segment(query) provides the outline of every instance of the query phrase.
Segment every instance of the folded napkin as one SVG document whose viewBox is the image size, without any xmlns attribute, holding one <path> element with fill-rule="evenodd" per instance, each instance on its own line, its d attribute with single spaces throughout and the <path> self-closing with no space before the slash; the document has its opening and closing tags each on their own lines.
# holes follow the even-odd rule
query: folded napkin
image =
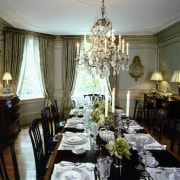
<svg viewBox="0 0 180 180">
<path fill-rule="evenodd" d="M 162 145 L 156 141 L 155 142 L 148 144 L 147 143 L 144 147 L 144 149 L 149 150 L 166 150 L 167 145 L 166 147 L 166 145 Z"/>
<path fill-rule="evenodd" d="M 59 180 L 60 176 L 64 173 L 65 174 L 66 172 L 67 176 L 71 176 L 69 178 L 70 180 L 72 176 L 73 176 L 73 170 L 77 170 L 77 174 L 78 172 L 80 173 L 82 177 L 80 177 L 76 180 L 81 180 L 85 175 L 86 179 L 87 180 L 95 180 L 94 172 L 95 164 L 91 163 L 75 163 L 67 161 L 62 161 L 59 163 L 54 165 L 53 174 L 52 172 L 51 180 Z M 71 172 L 72 170 L 72 174 Z M 75 172 L 76 174 L 76 171 Z M 68 180 L 68 177 L 67 178 Z"/>
<path fill-rule="evenodd" d="M 152 168 L 148 167 L 147 170 L 150 175 L 153 179 L 154 180 L 174 180 L 174 175 L 173 173 L 176 168 L 172 167 L 173 168 L 168 168 L 162 167 Z M 177 169 L 179 169 L 178 167 Z"/>
<path fill-rule="evenodd" d="M 63 134 L 63 137 L 59 147 L 58 150 L 72 150 L 76 147 L 80 147 L 86 150 L 90 150 L 91 148 L 90 143 L 90 139 L 89 134 L 85 133 L 77 133 L 67 132 Z M 67 143 L 67 141 L 65 141 L 66 135 L 74 137 L 76 136 L 80 136 L 79 135 L 83 137 L 84 139 L 85 137 L 85 140 L 76 144 L 72 143 Z"/>
</svg>

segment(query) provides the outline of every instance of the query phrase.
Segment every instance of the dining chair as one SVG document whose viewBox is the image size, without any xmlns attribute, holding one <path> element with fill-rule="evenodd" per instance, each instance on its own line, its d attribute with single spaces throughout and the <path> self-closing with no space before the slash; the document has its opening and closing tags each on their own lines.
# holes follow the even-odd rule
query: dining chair
<svg viewBox="0 0 180 180">
<path fill-rule="evenodd" d="M 46 172 L 47 166 L 50 156 L 50 154 L 46 155 L 45 154 L 43 150 L 44 149 L 43 142 L 41 135 L 41 130 L 40 132 L 39 124 L 41 120 L 42 119 L 34 119 L 30 124 L 29 129 L 29 133 L 32 144 L 34 155 L 36 170 L 36 180 L 43 179 Z"/>
<path fill-rule="evenodd" d="M 157 112 L 157 116 L 154 121 L 153 124 L 153 133 L 158 139 L 159 140 L 161 141 L 163 133 L 164 126 L 166 122 L 166 115 L 164 110 L 163 109 L 159 109 Z"/>
<path fill-rule="evenodd" d="M 92 106 L 95 102 L 105 100 L 105 96 L 104 95 L 96 94 L 85 94 L 84 96 L 84 100 L 86 103 L 86 99 L 88 96 L 88 102 L 89 100 Z"/>
<path fill-rule="evenodd" d="M 54 136 L 52 132 L 51 134 L 52 119 L 50 115 L 50 107 L 43 107 L 41 111 L 41 118 L 43 133 L 44 144 L 45 150 L 45 155 L 50 154 L 51 154 L 51 153 L 54 149 L 57 143 L 57 141 L 54 141 Z"/>
<path fill-rule="evenodd" d="M 134 111 L 133 119 L 139 122 L 142 122 L 143 121 L 144 111 L 144 102 L 141 100 L 135 100 L 135 104 Z"/>
<path fill-rule="evenodd" d="M 50 104 L 51 108 L 51 111 L 54 124 L 55 132 L 55 134 L 58 134 L 63 128 L 65 124 L 65 121 L 64 120 L 60 120 L 60 118 L 58 108 L 57 101 L 56 99 L 52 99 L 51 102 L 51 106 Z"/>
<path fill-rule="evenodd" d="M 0 148 L 0 178 L 3 180 L 10 180 L 10 178 L 8 176 L 7 169 L 5 164 L 4 155 L 6 149 L 9 148 L 11 154 L 12 162 L 14 173 L 14 179 L 16 180 L 20 180 L 20 178 L 18 166 L 15 150 L 14 145 L 14 141 L 13 139 L 9 139 L 9 140 L 2 142 L 1 141 Z"/>
</svg>

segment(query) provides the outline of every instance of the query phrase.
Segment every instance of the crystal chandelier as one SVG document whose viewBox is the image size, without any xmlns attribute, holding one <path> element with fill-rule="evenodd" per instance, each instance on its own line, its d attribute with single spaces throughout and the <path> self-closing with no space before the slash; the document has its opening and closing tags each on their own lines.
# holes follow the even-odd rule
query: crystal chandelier
<svg viewBox="0 0 180 180">
<path fill-rule="evenodd" d="M 119 38 L 116 39 L 112 25 L 111 21 L 107 18 L 104 17 L 105 13 L 105 9 L 104 0 L 102 0 L 102 5 L 101 9 L 102 17 L 101 19 L 95 18 L 95 20 L 93 25 L 90 31 L 89 39 L 90 41 L 90 45 L 88 48 L 88 44 L 86 40 L 86 35 L 84 35 L 84 39 L 82 56 L 80 58 L 79 51 L 79 44 L 77 44 L 77 55 L 76 60 L 78 61 L 78 65 L 81 69 L 85 70 L 90 71 L 95 68 L 96 73 L 100 75 L 101 78 L 103 78 L 107 75 L 111 75 L 110 74 L 112 68 L 113 75 L 119 74 L 120 70 L 129 70 L 129 57 L 128 53 L 129 49 L 129 45 L 127 42 L 126 47 L 126 53 L 125 50 L 125 43 L 123 39 L 122 40 L 120 35 L 119 34 Z"/>
</svg>

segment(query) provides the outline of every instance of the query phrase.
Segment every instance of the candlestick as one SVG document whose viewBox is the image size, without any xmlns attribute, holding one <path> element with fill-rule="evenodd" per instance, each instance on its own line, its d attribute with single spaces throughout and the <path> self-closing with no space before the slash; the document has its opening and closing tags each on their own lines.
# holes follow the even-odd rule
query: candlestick
<svg viewBox="0 0 180 180">
<path fill-rule="evenodd" d="M 126 108 L 126 116 L 129 117 L 129 113 L 130 99 L 130 91 L 128 91 L 127 95 Z"/>
<path fill-rule="evenodd" d="M 105 99 L 105 118 L 109 117 L 108 116 L 108 94 L 106 92 Z"/>
<path fill-rule="evenodd" d="M 112 93 L 112 113 L 116 112 L 115 111 L 115 88 L 113 88 Z"/>
<path fill-rule="evenodd" d="M 118 49 L 120 52 L 121 48 L 121 35 L 119 35 L 119 40 Z"/>
</svg>

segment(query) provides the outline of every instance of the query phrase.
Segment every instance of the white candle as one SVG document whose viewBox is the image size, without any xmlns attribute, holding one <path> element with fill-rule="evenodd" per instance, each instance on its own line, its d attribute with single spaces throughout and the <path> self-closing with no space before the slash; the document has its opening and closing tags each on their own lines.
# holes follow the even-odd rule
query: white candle
<svg viewBox="0 0 180 180">
<path fill-rule="evenodd" d="M 77 43 L 77 55 L 79 55 L 79 43 Z"/>
<path fill-rule="evenodd" d="M 119 42 L 118 49 L 120 52 L 121 48 L 121 35 L 119 35 Z"/>
<path fill-rule="evenodd" d="M 112 37 L 111 38 L 113 39 L 111 39 L 113 43 L 114 39 L 114 30 L 112 28 Z"/>
<path fill-rule="evenodd" d="M 84 34 L 84 50 L 86 53 L 86 34 Z"/>
<path fill-rule="evenodd" d="M 126 46 L 127 44 L 127 56 L 129 52 L 129 44 L 127 42 Z"/>
<path fill-rule="evenodd" d="M 124 53 L 124 40 L 122 40 L 122 53 Z"/>
<path fill-rule="evenodd" d="M 130 99 L 130 91 L 128 91 L 127 95 L 126 108 L 126 116 L 129 117 L 129 113 Z"/>
<path fill-rule="evenodd" d="M 113 88 L 112 93 L 112 113 L 116 112 L 115 111 L 115 88 Z"/>
<path fill-rule="evenodd" d="M 108 116 L 108 95 L 106 91 L 105 100 L 105 118 L 109 117 Z"/>
<path fill-rule="evenodd" d="M 105 50 L 104 50 L 106 54 L 107 48 L 107 39 L 105 39 Z"/>
</svg>

